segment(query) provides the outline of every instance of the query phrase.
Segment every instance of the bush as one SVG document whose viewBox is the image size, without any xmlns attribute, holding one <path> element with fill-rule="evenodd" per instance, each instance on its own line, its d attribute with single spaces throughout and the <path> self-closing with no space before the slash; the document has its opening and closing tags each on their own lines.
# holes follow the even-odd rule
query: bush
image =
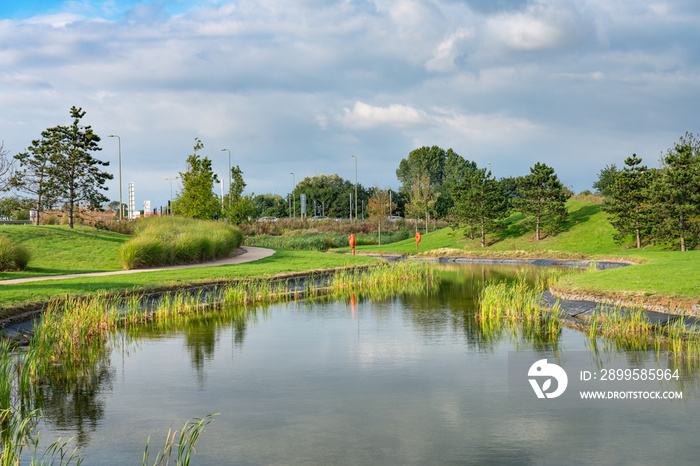
<svg viewBox="0 0 700 466">
<path fill-rule="evenodd" d="M 40 215 L 39 218 L 39 224 L 42 225 L 58 225 L 60 221 L 59 217 L 57 215 L 53 214 L 48 214 L 44 215 Z"/>
<path fill-rule="evenodd" d="M 121 247 L 120 258 L 123 266 L 127 269 L 168 265 L 195 263 L 218 259 L 229 256 L 242 242 L 242 233 L 237 229 L 225 223 L 190 219 L 172 216 L 168 217 L 155 217 L 136 222 L 133 227 L 135 236 Z"/>
<path fill-rule="evenodd" d="M 29 220 L 30 220 L 30 218 L 29 211 L 23 209 L 20 209 L 12 211 L 11 216 L 12 220 L 20 221 Z"/>
<path fill-rule="evenodd" d="M 14 243 L 8 238 L 4 236 L 0 236 L 0 271 L 17 270 L 24 270 L 27 266 L 31 258 L 31 254 L 24 246 Z"/>
</svg>

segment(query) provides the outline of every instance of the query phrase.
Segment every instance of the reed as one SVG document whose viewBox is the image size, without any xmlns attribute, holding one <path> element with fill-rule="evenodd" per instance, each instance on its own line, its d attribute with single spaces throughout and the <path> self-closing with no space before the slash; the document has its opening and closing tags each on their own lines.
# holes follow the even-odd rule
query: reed
<svg viewBox="0 0 700 466">
<path fill-rule="evenodd" d="M 486 283 L 478 299 L 478 305 L 475 317 L 479 325 L 487 332 L 501 333 L 506 329 L 515 341 L 525 341 L 532 345 L 535 350 L 557 349 L 562 327 L 562 323 L 558 317 L 559 313 L 559 306 L 557 302 L 551 309 L 543 307 L 540 295 L 546 289 L 562 274 L 558 271 L 550 272 L 538 276 L 533 280 L 528 280 L 525 275 L 519 275 L 515 281 L 509 282 L 502 281 Z"/>
<path fill-rule="evenodd" d="M 154 463 L 150 463 L 150 456 L 149 451 L 150 437 L 148 438 L 143 457 L 143 466 L 153 464 L 153 466 L 164 465 L 170 464 L 172 459 L 179 466 L 185 466 L 189 465 L 193 453 L 196 453 L 195 448 L 197 442 L 200 436 L 204 431 L 204 427 L 212 422 L 214 416 L 218 415 L 218 413 L 208 415 L 201 419 L 187 420 L 183 425 L 182 429 L 173 431 L 172 426 L 169 430 L 163 447 L 156 455 Z"/>
<path fill-rule="evenodd" d="M 27 395 L 34 386 L 29 377 L 32 373 L 32 357 L 26 353 L 16 352 L 9 341 L 1 341 L 0 346 L 0 412 L 0 465 L 18 465 L 29 459 L 30 464 L 54 464 L 69 465 L 74 461 L 79 465 L 83 460 L 77 453 L 77 449 L 70 450 L 68 446 L 72 439 L 65 441 L 57 440 L 40 452 L 38 447 L 39 443 L 39 435 L 34 433 L 39 417 L 39 410 L 28 408 Z M 23 457 L 25 450 L 34 447 L 30 458 Z"/>
</svg>

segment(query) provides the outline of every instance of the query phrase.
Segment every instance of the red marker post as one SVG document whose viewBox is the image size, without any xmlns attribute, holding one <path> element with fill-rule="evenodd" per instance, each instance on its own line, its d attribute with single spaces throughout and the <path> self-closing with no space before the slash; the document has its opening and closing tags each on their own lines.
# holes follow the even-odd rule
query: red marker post
<svg viewBox="0 0 700 466">
<path fill-rule="evenodd" d="M 353 234 L 352 233 L 349 237 L 349 244 L 353 251 L 353 256 L 355 256 L 355 235 Z"/>
<path fill-rule="evenodd" d="M 415 238 L 416 240 L 416 246 L 418 252 L 419 250 L 419 244 L 421 240 L 421 234 L 420 232 L 416 232 Z"/>
</svg>

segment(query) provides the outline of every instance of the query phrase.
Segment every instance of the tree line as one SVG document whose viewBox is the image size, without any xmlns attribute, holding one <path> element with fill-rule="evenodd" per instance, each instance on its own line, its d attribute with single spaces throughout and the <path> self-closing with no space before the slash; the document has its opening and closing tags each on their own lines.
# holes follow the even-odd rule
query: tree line
<svg viewBox="0 0 700 466">
<path fill-rule="evenodd" d="M 691 133 L 687 133 L 661 157 L 659 169 L 650 169 L 642 163 L 642 159 L 635 154 L 625 160 L 624 167 L 619 171 L 615 165 L 606 166 L 600 173 L 594 186 L 605 199 L 604 208 L 610 216 L 610 222 L 616 230 L 615 239 L 619 244 L 625 242 L 629 237 L 633 237 L 637 248 L 641 248 L 643 244 L 678 243 L 681 251 L 696 247 L 700 241 L 700 141 Z"/>
</svg>

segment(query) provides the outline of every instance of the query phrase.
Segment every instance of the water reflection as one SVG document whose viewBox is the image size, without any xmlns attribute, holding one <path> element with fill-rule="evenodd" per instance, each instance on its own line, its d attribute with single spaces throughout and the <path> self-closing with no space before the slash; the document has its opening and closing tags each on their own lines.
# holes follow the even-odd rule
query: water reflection
<svg viewBox="0 0 700 466">
<path fill-rule="evenodd" d="M 142 451 L 147 431 L 139 428 L 155 419 L 161 422 L 223 412 L 202 439 L 202 464 L 242 463 L 349 462 L 370 463 L 474 462 L 521 463 L 542 461 L 537 444 L 555 439 L 562 445 L 567 441 L 562 432 L 575 433 L 567 412 L 541 412 L 530 404 L 514 409 L 508 406 L 505 355 L 509 351 L 519 352 L 531 360 L 549 358 L 565 365 L 570 349 L 584 350 L 592 367 L 615 360 L 630 368 L 645 367 L 653 363 L 665 368 L 682 368 L 683 377 L 674 384 L 690 396 L 697 390 L 700 368 L 698 362 L 681 362 L 653 352 L 640 356 L 610 342 L 564 328 L 552 333 L 533 326 L 476 320 L 477 295 L 488 280 L 513 280 L 518 272 L 535 280 L 542 269 L 488 266 L 442 265 L 440 281 L 432 285 L 408 284 L 399 290 L 368 293 L 356 289 L 339 298 L 262 306 L 236 306 L 172 318 L 129 328 L 104 347 L 101 356 L 77 377 L 55 376 L 38 398 L 48 430 L 76 436 L 87 457 L 108 462 L 111 455 L 127 451 Z M 607 413 L 573 411 L 591 431 L 610 420 Z M 114 403 L 124 407 L 122 418 L 114 414 Z M 121 365 L 121 377 L 116 377 L 112 360 Z M 150 376 L 159 379 L 150 384 L 138 379 Z M 117 451 L 99 450 L 107 442 Z M 630 427 L 618 420 L 617 429 Z M 558 459 L 567 459 L 565 450 Z"/>
</svg>

